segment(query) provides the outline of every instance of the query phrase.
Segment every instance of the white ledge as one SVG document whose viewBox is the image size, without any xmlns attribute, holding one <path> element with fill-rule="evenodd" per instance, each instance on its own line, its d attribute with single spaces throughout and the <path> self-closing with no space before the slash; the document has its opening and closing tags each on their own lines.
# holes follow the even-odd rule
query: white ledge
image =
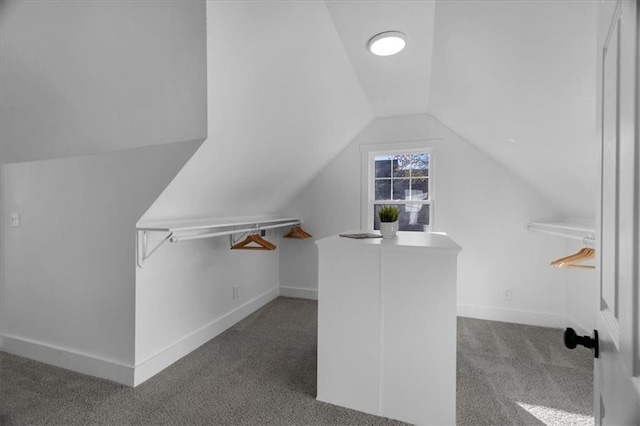
<svg viewBox="0 0 640 426">
<path fill-rule="evenodd" d="M 302 220 L 298 218 L 241 219 L 237 221 L 217 218 L 201 218 L 178 221 L 172 221 L 148 223 L 138 223 L 136 232 L 137 242 L 137 265 L 142 268 L 145 261 L 161 246 L 167 241 L 174 243 L 182 241 L 217 237 L 244 233 L 257 232 L 263 230 L 293 226 L 302 224 Z M 151 249 L 147 234 L 157 232 L 165 234 Z"/>
</svg>

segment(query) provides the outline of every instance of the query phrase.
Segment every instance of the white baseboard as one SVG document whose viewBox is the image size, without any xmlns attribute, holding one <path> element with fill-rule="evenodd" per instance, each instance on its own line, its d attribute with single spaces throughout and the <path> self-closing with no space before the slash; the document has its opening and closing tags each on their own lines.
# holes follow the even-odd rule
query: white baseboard
<svg viewBox="0 0 640 426">
<path fill-rule="evenodd" d="M 134 386 L 134 366 L 75 351 L 67 348 L 63 348 L 13 335 L 2 335 L 2 350 L 15 355 L 85 374 L 109 380 L 129 386 Z"/>
<path fill-rule="evenodd" d="M 559 314 L 511 309 L 465 304 L 457 304 L 457 315 L 459 316 L 479 319 L 508 322 L 522 324 L 556 328 L 565 328 L 567 321 L 566 316 Z"/>
<path fill-rule="evenodd" d="M 152 356 L 136 364 L 135 369 L 135 376 L 133 382 L 133 386 L 137 386 L 218 335 L 246 317 L 279 296 L 279 288 L 276 287 L 249 301 L 228 313 L 186 336 Z"/>
<path fill-rule="evenodd" d="M 284 287 L 280 286 L 280 296 L 286 297 L 307 299 L 318 300 L 318 289 L 312 289 L 292 287 Z"/>
<path fill-rule="evenodd" d="M 165 349 L 134 366 L 125 364 L 91 355 L 11 335 L 2 335 L 2 351 L 81 373 L 109 380 L 129 386 L 137 386 L 224 331 L 279 296 L 279 289 L 276 287 L 251 300 L 194 332 L 186 336 Z"/>
<path fill-rule="evenodd" d="M 591 335 L 593 332 L 593 328 L 586 327 L 584 324 L 580 323 L 569 317 L 567 317 L 566 324 L 567 325 L 564 326 L 573 328 L 576 332 L 577 333 L 581 335 Z"/>
</svg>

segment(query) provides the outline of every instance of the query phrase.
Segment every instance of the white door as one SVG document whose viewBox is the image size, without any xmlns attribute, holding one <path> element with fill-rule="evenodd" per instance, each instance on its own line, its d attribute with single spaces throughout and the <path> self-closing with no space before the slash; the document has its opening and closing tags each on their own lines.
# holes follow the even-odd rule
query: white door
<svg viewBox="0 0 640 426">
<path fill-rule="evenodd" d="M 640 181 L 638 95 L 638 13 L 640 9 L 636 0 L 602 1 L 599 16 L 599 101 L 598 128 L 602 141 L 601 164 L 601 187 L 599 217 L 600 231 L 599 263 L 600 300 L 596 323 L 599 336 L 600 353 L 595 362 L 594 391 L 594 411 L 596 425 L 640 425 L 640 329 L 639 312 L 640 290 L 638 282 L 640 271 Z"/>
</svg>

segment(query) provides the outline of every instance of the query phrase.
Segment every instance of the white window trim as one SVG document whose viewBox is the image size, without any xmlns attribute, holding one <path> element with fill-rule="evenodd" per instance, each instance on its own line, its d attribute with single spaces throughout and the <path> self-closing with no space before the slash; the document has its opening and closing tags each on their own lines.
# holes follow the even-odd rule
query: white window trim
<svg viewBox="0 0 640 426">
<path fill-rule="evenodd" d="M 434 206 L 435 194 L 433 182 L 435 174 L 435 168 L 434 149 L 431 141 L 440 140 L 442 138 L 403 142 L 386 143 L 376 144 L 364 144 L 360 146 L 361 156 L 361 221 L 360 225 L 362 230 L 373 230 L 374 186 L 374 170 L 372 166 L 374 157 L 378 155 L 423 152 L 429 153 L 429 201 L 421 202 L 430 205 L 430 230 L 435 232 L 435 211 Z M 406 204 L 406 201 L 399 202 L 392 200 L 386 200 L 384 204 Z"/>
</svg>

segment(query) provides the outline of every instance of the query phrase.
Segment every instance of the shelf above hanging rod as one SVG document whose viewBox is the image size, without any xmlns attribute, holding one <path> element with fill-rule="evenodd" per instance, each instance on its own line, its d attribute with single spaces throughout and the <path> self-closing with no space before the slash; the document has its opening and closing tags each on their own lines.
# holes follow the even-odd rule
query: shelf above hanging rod
<svg viewBox="0 0 640 426">
<path fill-rule="evenodd" d="M 533 231 L 575 240 L 581 240 L 585 245 L 594 246 L 596 241 L 595 234 L 595 230 L 586 226 L 556 222 L 531 222 L 527 224 L 527 229 Z"/>
<path fill-rule="evenodd" d="M 301 225 L 303 220 L 297 218 L 285 218 L 281 219 L 267 219 L 233 222 L 222 221 L 218 219 L 198 219 L 179 222 L 171 222 L 140 224 L 137 227 L 137 265 L 142 268 L 146 260 L 162 245 L 167 241 L 174 243 L 182 241 L 217 237 L 242 233 L 256 232 L 262 230 Z M 149 240 L 149 233 L 160 232 L 166 234 L 157 244 L 150 249 Z"/>
<path fill-rule="evenodd" d="M 199 234 L 187 236 L 182 236 L 182 237 L 174 235 L 170 237 L 170 242 L 175 242 L 198 239 L 216 237 L 220 236 L 231 235 L 241 233 L 245 233 L 290 226 L 295 226 L 302 223 L 298 220 L 291 220 L 293 221 L 284 222 L 276 224 L 270 225 L 264 225 L 260 226 L 257 223 L 255 227 L 251 227 L 240 229 L 234 229 L 226 231 L 215 232 L 211 233 Z"/>
</svg>

